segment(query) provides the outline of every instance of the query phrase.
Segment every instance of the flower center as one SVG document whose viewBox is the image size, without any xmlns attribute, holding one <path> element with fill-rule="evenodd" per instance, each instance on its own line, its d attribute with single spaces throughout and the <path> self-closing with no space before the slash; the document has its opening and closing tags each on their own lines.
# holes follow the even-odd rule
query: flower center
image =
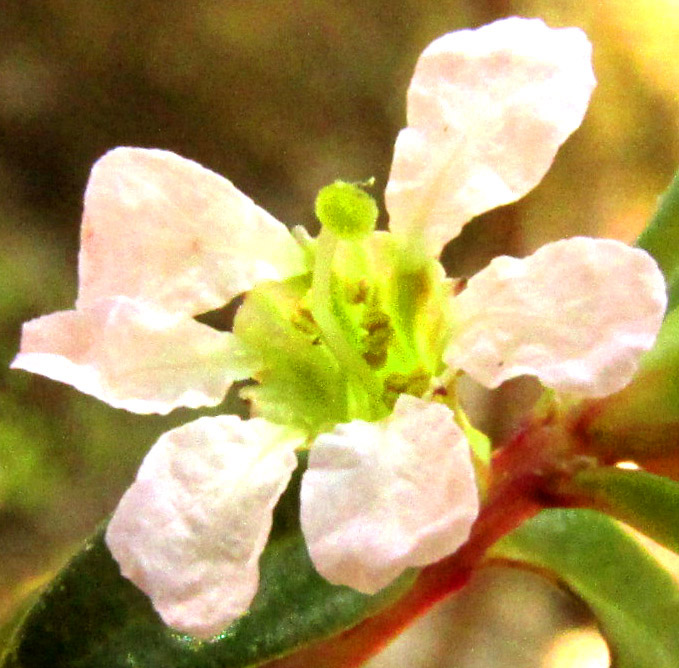
<svg viewBox="0 0 679 668">
<path fill-rule="evenodd" d="M 377 215 L 377 206 L 367 193 L 352 185 L 339 182 L 322 190 L 315 206 L 323 226 L 319 237 L 307 244 L 313 270 L 309 274 L 279 283 L 260 284 L 248 294 L 235 319 L 234 333 L 263 358 L 263 369 L 255 379 L 258 384 L 241 392 L 253 402 L 253 412 L 278 422 L 302 426 L 313 434 L 356 418 L 374 422 L 388 415 L 400 393 L 422 396 L 442 369 L 442 352 L 450 331 L 449 302 L 450 287 L 439 264 L 431 258 L 411 258 L 392 234 L 372 231 Z"/>
</svg>

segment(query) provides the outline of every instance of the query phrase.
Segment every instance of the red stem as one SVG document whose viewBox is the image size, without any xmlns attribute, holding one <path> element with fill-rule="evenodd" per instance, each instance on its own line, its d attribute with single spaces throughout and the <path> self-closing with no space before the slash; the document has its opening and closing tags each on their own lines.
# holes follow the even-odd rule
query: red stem
<svg viewBox="0 0 679 668">
<path fill-rule="evenodd" d="M 540 511 L 545 507 L 545 499 L 540 491 L 541 477 L 530 474 L 522 474 L 517 477 L 501 483 L 486 506 L 482 510 L 474 526 L 468 542 L 454 554 L 439 562 L 423 569 L 411 590 L 391 606 L 339 635 L 304 648 L 292 655 L 266 664 L 268 668 L 307 668 L 321 665 L 325 668 L 352 668 L 361 665 L 380 650 L 418 617 L 427 611 L 437 602 L 460 589 L 468 582 L 474 568 L 478 566 L 488 548 L 500 538 Z"/>
</svg>

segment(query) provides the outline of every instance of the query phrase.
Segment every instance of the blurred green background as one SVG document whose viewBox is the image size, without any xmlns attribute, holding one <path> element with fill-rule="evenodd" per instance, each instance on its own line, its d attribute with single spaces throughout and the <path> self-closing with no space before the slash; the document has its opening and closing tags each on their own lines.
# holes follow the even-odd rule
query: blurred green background
<svg viewBox="0 0 679 668">
<path fill-rule="evenodd" d="M 18 347 L 21 322 L 74 304 L 77 283 L 76 268 L 82 195 L 91 164 L 108 149 L 120 145 L 166 148 L 198 161 L 224 175 L 282 221 L 314 227 L 312 204 L 317 189 L 337 178 L 360 180 L 375 176 L 380 191 L 387 179 L 394 137 L 405 121 L 405 91 L 418 54 L 433 38 L 457 28 L 477 26 L 507 15 L 540 16 L 552 25 L 578 25 L 593 40 L 598 87 L 583 127 L 566 146 L 543 184 L 519 204 L 496 211 L 471 224 L 444 255 L 454 275 L 471 274 L 500 252 L 523 255 L 547 241 L 579 233 L 633 240 L 679 163 L 679 2 L 675 0 L 521 1 L 483 0 L 164 0 L 117 0 L 0 0 L 0 624 L 28 592 L 45 579 L 115 505 L 146 451 L 161 432 L 198 415 L 180 410 L 167 418 L 134 416 L 108 407 L 65 386 L 7 368 Z M 546 595 L 537 579 L 488 571 L 465 594 L 412 635 L 406 659 L 384 658 L 379 665 L 438 666 L 540 666 L 555 628 L 587 623 L 586 613 L 564 594 Z M 482 401 L 481 424 L 496 436 L 508 431 L 536 391 L 531 383 L 513 382 Z"/>
</svg>

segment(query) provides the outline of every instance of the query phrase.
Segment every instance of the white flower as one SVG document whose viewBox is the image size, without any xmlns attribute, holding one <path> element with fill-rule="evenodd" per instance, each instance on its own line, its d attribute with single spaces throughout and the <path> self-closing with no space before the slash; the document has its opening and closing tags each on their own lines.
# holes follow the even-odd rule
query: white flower
<svg viewBox="0 0 679 668">
<path fill-rule="evenodd" d="M 401 395 L 393 401 L 371 397 L 394 410 L 366 420 L 358 399 L 337 394 L 328 414 L 349 416 L 312 429 L 262 416 L 247 420 L 231 416 L 202 418 L 164 434 L 152 448 L 110 522 L 106 539 L 124 574 L 146 592 L 167 624 L 200 637 L 212 636 L 246 611 L 258 587 L 257 563 L 270 529 L 273 509 L 296 465 L 295 451 L 312 441 L 301 493 L 301 521 L 313 563 L 324 578 L 369 593 L 382 588 L 406 568 L 435 562 L 465 543 L 479 508 L 468 440 L 447 406 L 410 395 L 424 392 L 394 385 L 386 370 L 398 358 L 389 339 L 387 306 L 365 327 L 375 343 L 380 326 L 384 356 L 358 356 L 358 378 L 375 373 L 366 383 Z M 290 330 L 290 377 L 316 368 L 342 381 L 346 375 L 341 358 L 349 343 L 333 348 L 321 322 L 308 342 L 285 318 L 287 292 L 271 312 L 272 326 L 261 352 L 248 340 L 249 320 L 243 315 L 240 334 L 217 332 L 193 318 L 255 287 L 300 277 L 293 290 L 310 291 L 303 277 L 318 269 L 283 226 L 222 178 L 192 162 L 164 151 L 121 148 L 108 153 L 93 168 L 85 197 L 77 308 L 27 322 L 14 366 L 68 383 L 117 407 L 142 413 L 219 404 L 233 381 L 254 376 L 264 389 L 278 367 L 276 342 Z M 522 197 L 540 181 L 562 143 L 581 124 L 594 85 L 588 41 L 579 29 L 550 30 L 541 21 L 512 18 L 476 30 L 451 33 L 433 42 L 420 57 L 408 93 L 408 125 L 398 136 L 386 197 L 393 243 L 405 257 L 433 259 L 472 216 Z M 432 302 L 453 316 L 443 341 L 413 346 L 437 352 L 434 366 L 464 371 L 489 388 L 520 374 L 535 374 L 547 387 L 584 396 L 600 396 L 617 391 L 632 379 L 640 353 L 652 347 L 666 304 L 663 277 L 650 256 L 615 241 L 577 238 L 549 244 L 524 260 L 500 256 L 471 280 L 460 295 Z M 384 260 L 381 235 L 371 248 Z"/>
</svg>

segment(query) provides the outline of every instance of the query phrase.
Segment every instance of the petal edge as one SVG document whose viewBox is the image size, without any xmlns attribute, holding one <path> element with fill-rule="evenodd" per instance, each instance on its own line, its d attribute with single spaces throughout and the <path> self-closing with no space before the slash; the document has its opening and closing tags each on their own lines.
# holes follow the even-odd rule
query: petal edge
<svg viewBox="0 0 679 668">
<path fill-rule="evenodd" d="M 234 415 L 200 419 L 164 434 L 153 447 L 142 464 L 136 480 L 123 497 L 106 531 L 106 541 L 123 574 L 149 595 L 156 609 L 169 626 L 203 639 L 216 635 L 231 622 L 246 612 L 258 588 L 258 559 L 266 543 L 271 526 L 273 509 L 297 465 L 295 451 L 304 441 L 303 435 L 260 419 L 244 421 Z"/>
<path fill-rule="evenodd" d="M 539 183 L 551 164 L 558 148 L 582 122 L 595 81 L 591 63 L 591 46 L 583 32 L 576 28 L 551 29 L 538 19 L 522 19 L 513 17 L 473 30 L 454 31 L 432 42 L 419 58 L 408 93 L 408 125 L 397 137 L 393 162 L 385 196 L 392 231 L 404 237 L 423 236 L 424 246 L 433 255 L 438 255 L 445 244 L 459 234 L 464 224 L 476 215 L 519 199 Z"/>
<path fill-rule="evenodd" d="M 654 260 L 645 252 L 613 240 L 576 237 L 544 245 L 528 258 L 520 259 L 503 256 L 495 259 L 468 282 L 467 287 L 454 301 L 460 329 L 443 356 L 449 367 L 462 369 L 486 387 L 495 388 L 508 379 L 525 374 L 536 375 L 543 384 L 558 391 L 593 397 L 607 396 L 623 388 L 633 378 L 641 354 L 652 347 L 661 324 L 667 301 L 664 279 Z"/>
<path fill-rule="evenodd" d="M 152 302 L 166 309 L 196 315 L 222 306 L 260 281 L 283 279 L 306 271 L 303 253 L 285 226 L 261 208 L 226 179 L 194 162 L 164 150 L 121 147 L 108 152 L 93 165 L 86 191 L 81 237 L 78 308 L 88 306 L 100 298 L 122 296 Z"/>
<path fill-rule="evenodd" d="M 311 449 L 308 468 L 302 479 L 301 502 L 302 527 L 314 566 L 330 583 L 347 585 L 364 593 L 373 594 L 388 584 L 408 567 L 418 567 L 434 562 L 455 551 L 467 538 L 478 511 L 477 488 L 468 444 L 451 411 L 441 404 L 427 402 L 408 395 L 401 395 L 391 416 L 378 423 L 357 421 L 337 426 L 333 432 L 319 436 Z"/>
<path fill-rule="evenodd" d="M 218 332 L 182 313 L 168 313 L 150 305 L 123 298 L 99 300 L 89 308 L 58 312 L 24 323 L 20 350 L 10 367 L 39 374 L 70 385 L 115 407 L 138 413 L 167 413 L 179 406 L 194 408 L 216 405 L 221 402 L 233 380 L 250 377 L 256 362 L 242 351 L 235 336 L 229 333 Z"/>
</svg>

